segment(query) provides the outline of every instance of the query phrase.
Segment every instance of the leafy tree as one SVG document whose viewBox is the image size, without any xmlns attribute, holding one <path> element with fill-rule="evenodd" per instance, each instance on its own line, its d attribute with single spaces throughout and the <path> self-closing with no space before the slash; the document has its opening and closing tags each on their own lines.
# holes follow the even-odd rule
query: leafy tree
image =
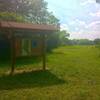
<svg viewBox="0 0 100 100">
<path fill-rule="evenodd" d="M 60 44 L 63 45 L 67 44 L 69 40 L 68 39 L 69 35 L 70 36 L 68 32 L 65 30 L 61 30 L 63 31 L 59 31 L 59 34 Z"/>
<path fill-rule="evenodd" d="M 0 14 L 0 20 L 3 21 L 1 20 L 8 21 L 12 21 L 21 22 L 25 22 L 25 20 L 22 16 L 18 15 L 17 15 L 14 13 L 2 12 Z"/>
<path fill-rule="evenodd" d="M 92 40 L 84 39 L 72 39 L 74 40 L 69 40 L 69 44 L 72 45 L 94 45 L 94 42 Z"/>
<path fill-rule="evenodd" d="M 29 5 L 30 7 L 29 2 L 31 0 L 0 0 L 0 12 L 9 12 L 10 13 L 11 12 L 23 15 L 24 13 L 24 16 L 27 12 L 28 14 L 29 9 Z"/>
<path fill-rule="evenodd" d="M 100 45 L 100 39 L 98 38 L 99 39 L 95 39 L 94 42 L 96 45 Z"/>
<path fill-rule="evenodd" d="M 100 38 L 98 38 L 94 40 L 95 47 L 100 50 Z M 100 58 L 100 54 L 99 52 L 99 56 Z"/>
<path fill-rule="evenodd" d="M 47 50 L 50 51 L 54 48 L 62 45 L 66 45 L 69 41 L 68 36 L 69 38 L 69 33 L 64 30 L 62 31 L 59 30 L 59 31 L 49 35 L 47 38 L 47 45 L 48 43 L 47 47 L 48 45 Z"/>
<path fill-rule="evenodd" d="M 100 39 L 98 38 L 94 40 L 95 47 L 99 49 L 100 49 Z"/>
<path fill-rule="evenodd" d="M 52 12 L 48 12 L 46 16 L 46 20 L 47 24 L 51 24 L 58 25 L 59 29 L 60 27 L 59 19 L 58 19 L 54 16 Z"/>
<path fill-rule="evenodd" d="M 52 13 L 48 12 L 47 7 L 47 2 L 46 2 L 43 0 L 0 0 L 0 12 L 4 12 L 15 13 L 17 15 L 23 16 L 25 19 L 26 20 L 30 22 L 34 23 L 43 24 L 41 23 L 46 24 L 56 24 L 56 26 L 59 22 L 59 21 Z"/>
</svg>

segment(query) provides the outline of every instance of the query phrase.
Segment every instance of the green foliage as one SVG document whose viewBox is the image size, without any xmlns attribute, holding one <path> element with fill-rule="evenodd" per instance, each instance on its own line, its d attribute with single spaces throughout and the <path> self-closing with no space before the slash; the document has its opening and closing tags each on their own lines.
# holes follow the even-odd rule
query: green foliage
<svg viewBox="0 0 100 100">
<path fill-rule="evenodd" d="M 47 51 L 50 51 L 54 49 L 52 48 L 56 48 L 62 45 L 65 45 L 68 41 L 69 33 L 64 30 L 62 31 L 59 30 L 59 31 L 52 34 L 48 35 L 47 40 Z"/>
<path fill-rule="evenodd" d="M 95 39 L 94 42 L 96 45 L 100 45 L 100 39 L 98 38 L 99 39 Z"/>
<path fill-rule="evenodd" d="M 48 12 L 48 15 L 47 13 L 46 18 L 47 24 L 50 24 L 59 25 L 59 19 L 58 19 L 54 16 L 52 12 Z"/>
<path fill-rule="evenodd" d="M 60 43 L 59 38 L 59 33 L 57 32 L 54 33 L 47 36 L 47 51 L 51 52 L 49 51 L 51 51 L 55 48 L 59 46 L 59 41 Z"/>
<path fill-rule="evenodd" d="M 94 41 L 93 40 L 83 39 L 72 39 L 74 40 L 69 40 L 69 44 L 72 45 L 94 45 Z"/>
<path fill-rule="evenodd" d="M 68 42 L 68 38 L 70 35 L 67 31 L 63 30 L 61 31 L 59 31 L 59 37 L 61 46 L 62 45 L 66 45 Z"/>
<path fill-rule="evenodd" d="M 10 21 L 23 22 L 25 21 L 23 17 L 19 15 L 18 15 L 15 13 L 4 12 L 0 12 L 0 21 L 4 20 L 5 21 Z"/>
<path fill-rule="evenodd" d="M 46 2 L 43 0 L 6 0 L 8 1 L 1 0 L 0 3 L 0 12 L 3 12 L 14 13 L 24 17 L 28 22 L 42 24 L 56 24 L 56 26 L 59 22 L 59 20 L 50 12 L 48 12 L 47 7 L 47 2 Z M 9 17 L 9 14 L 8 15 Z"/>
<path fill-rule="evenodd" d="M 95 39 L 94 42 L 96 48 L 100 50 L 100 39 L 98 38 L 99 39 Z"/>
</svg>

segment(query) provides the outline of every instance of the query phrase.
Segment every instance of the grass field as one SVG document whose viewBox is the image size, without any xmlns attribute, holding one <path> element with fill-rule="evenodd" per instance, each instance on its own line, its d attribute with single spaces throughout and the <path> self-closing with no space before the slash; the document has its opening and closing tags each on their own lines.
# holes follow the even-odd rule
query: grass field
<svg viewBox="0 0 100 100">
<path fill-rule="evenodd" d="M 7 70 L 8 72 L 9 68 L 7 64 L 1 64 L 0 69 L 0 100 L 100 100 L 100 51 L 93 46 L 66 46 L 64 47 L 60 47 L 56 49 L 50 54 L 48 54 L 47 65 L 49 69 L 49 70 L 44 72 L 42 71 L 38 71 L 30 72 L 30 71 L 17 74 L 16 74 L 12 76 L 7 75 Z M 33 63 L 33 65 L 31 60 L 30 63 L 26 63 L 26 60 L 25 62 L 26 66 L 19 64 L 17 66 L 17 70 L 28 70 L 32 69 L 37 66 L 38 69 L 41 65 L 41 62 Z"/>
</svg>

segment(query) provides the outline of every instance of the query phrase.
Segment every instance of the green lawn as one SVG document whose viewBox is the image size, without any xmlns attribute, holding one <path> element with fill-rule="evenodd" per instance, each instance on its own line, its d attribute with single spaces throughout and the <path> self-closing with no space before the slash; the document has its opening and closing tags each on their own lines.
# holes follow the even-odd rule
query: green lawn
<svg viewBox="0 0 100 100">
<path fill-rule="evenodd" d="M 40 68 L 41 64 L 41 62 L 33 63 L 33 65 L 31 60 L 30 63 L 26 63 L 26 60 L 25 62 L 25 66 L 22 64 L 17 64 L 17 71 L 24 70 L 23 72 L 18 74 L 18 73 L 12 76 L 8 75 L 7 74 L 7 70 L 8 72 L 9 68 L 8 64 L 1 64 L 0 69 L 0 100 L 100 100 L 100 51 L 94 47 L 92 46 L 63 46 L 65 47 L 60 47 L 56 49 L 50 54 L 48 54 L 47 65 L 49 69 L 49 70 L 44 72 L 42 71 L 32 71 L 24 72 L 25 70 L 29 70 L 37 66 L 39 66 L 36 68 Z"/>
</svg>

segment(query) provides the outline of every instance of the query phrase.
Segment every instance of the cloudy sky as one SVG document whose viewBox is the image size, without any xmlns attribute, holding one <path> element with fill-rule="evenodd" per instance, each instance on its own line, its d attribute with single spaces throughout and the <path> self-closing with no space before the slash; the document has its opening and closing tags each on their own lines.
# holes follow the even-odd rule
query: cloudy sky
<svg viewBox="0 0 100 100">
<path fill-rule="evenodd" d="M 53 12 L 54 16 L 55 15 L 59 20 L 60 18 L 61 28 L 67 30 L 69 33 L 70 31 L 70 38 L 73 39 L 73 38 L 76 39 L 84 38 L 91 39 L 100 38 L 100 4 L 96 3 L 96 1 L 94 0 L 44 0 L 48 2 L 48 10 Z"/>
</svg>

